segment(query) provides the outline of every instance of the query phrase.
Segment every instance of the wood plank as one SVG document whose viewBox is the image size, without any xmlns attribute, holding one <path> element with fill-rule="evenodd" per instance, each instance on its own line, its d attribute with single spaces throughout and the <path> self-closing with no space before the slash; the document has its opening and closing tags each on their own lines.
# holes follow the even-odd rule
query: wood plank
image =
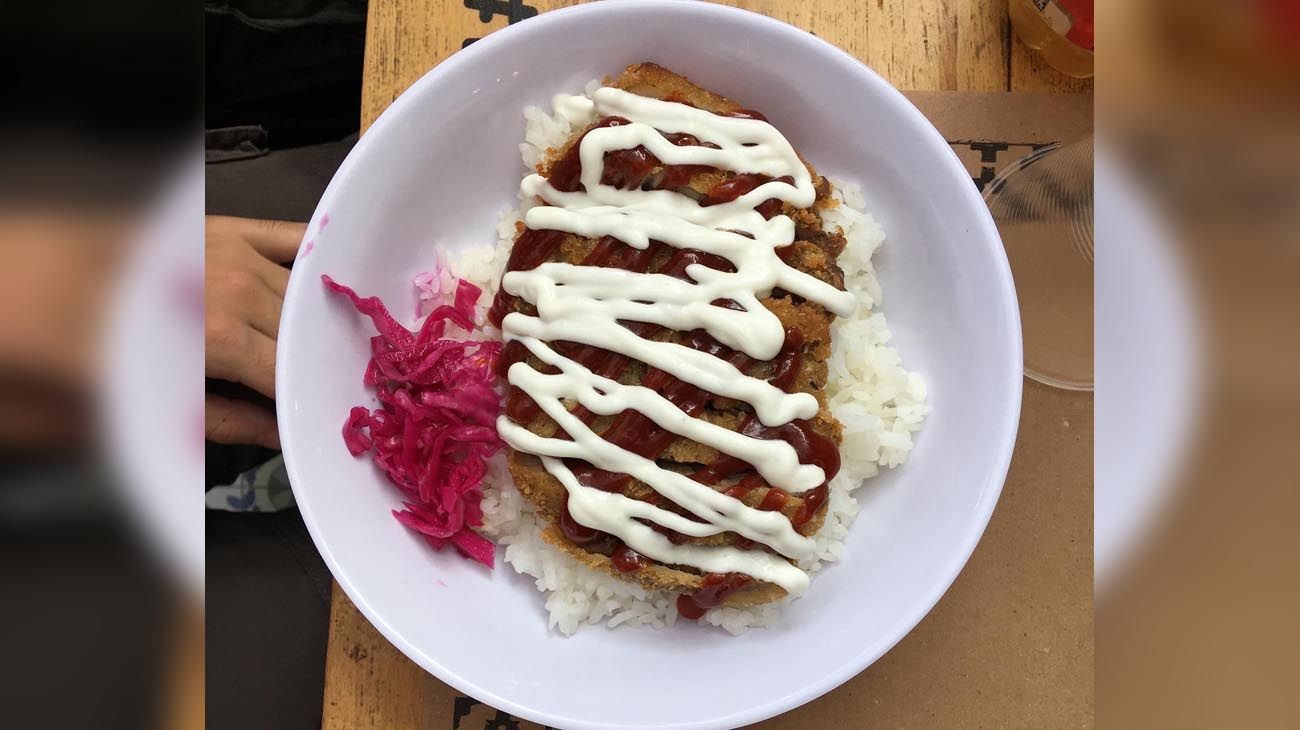
<svg viewBox="0 0 1300 730">
<path fill-rule="evenodd" d="M 436 681 L 392 646 L 365 618 L 347 598 L 336 583 L 333 589 L 331 617 L 324 685 L 323 730 L 445 730 L 452 727 L 450 703 L 438 702 Z"/>
<path fill-rule="evenodd" d="M 720 0 L 726 4 L 760 12 L 807 29 L 847 50 L 900 88 L 922 90 L 999 90 L 1077 93 L 1092 91 L 1093 81 L 1074 79 L 1051 69 L 1011 33 L 1002 3 L 925 0 L 903 3 L 874 0 L 847 3 L 788 0 Z M 483 36 L 507 25 L 511 15 L 491 15 L 485 24 L 479 11 L 466 7 L 464 0 L 377 0 L 370 4 L 362 98 L 362 127 L 368 126 L 403 90 L 470 39 Z M 543 11 L 575 3 L 567 0 L 538 0 L 530 6 Z M 529 10 L 522 10 L 513 17 L 529 15 Z"/>
<path fill-rule="evenodd" d="M 164 726 L 176 730 L 202 730 L 205 726 L 205 656 L 206 652 L 204 616 L 202 605 L 185 601 L 176 608 L 175 625 L 168 632 L 170 642 L 167 650 L 165 675 L 163 679 L 163 702 Z"/>
<path fill-rule="evenodd" d="M 842 36 L 825 36 L 828 40 L 844 47 L 900 89 L 1004 91 L 1007 87 L 1006 57 L 1009 26 L 1001 2 L 890 2 L 876 0 L 867 4 L 868 21 L 860 31 L 868 37 L 865 47 L 857 48 L 840 41 L 854 42 L 858 33 Z"/>
<path fill-rule="evenodd" d="M 1094 87 L 1093 79 L 1079 79 L 1068 76 L 1051 67 L 1017 37 L 1012 32 L 1009 72 L 1009 90 L 1015 92 L 1087 93 L 1091 93 Z"/>
<path fill-rule="evenodd" d="M 789 0 L 720 0 L 725 4 L 756 11 L 809 30 L 848 51 L 900 88 L 936 90 L 1008 90 L 1009 28 L 1003 3 L 966 0 L 911 0 L 902 3 L 871 0 L 848 2 Z M 535 0 L 529 3 L 500 3 L 503 8 L 519 7 L 515 15 L 484 13 L 466 6 L 465 0 L 375 0 L 370 4 L 362 98 L 363 127 L 368 126 L 403 90 L 470 39 L 480 37 L 506 26 L 509 20 L 530 16 L 533 7 L 540 12 L 577 3 L 567 0 Z"/>
</svg>

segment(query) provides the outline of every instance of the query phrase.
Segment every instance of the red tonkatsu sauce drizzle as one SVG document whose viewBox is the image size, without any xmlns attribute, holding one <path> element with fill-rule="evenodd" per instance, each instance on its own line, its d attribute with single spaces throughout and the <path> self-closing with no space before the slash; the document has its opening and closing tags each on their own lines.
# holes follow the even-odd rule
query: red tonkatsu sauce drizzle
<svg viewBox="0 0 1300 730">
<path fill-rule="evenodd" d="M 663 165 L 662 161 L 641 144 L 634 148 L 609 152 L 604 155 L 601 183 L 621 189 L 633 189 L 643 186 L 656 168 L 662 168 L 659 174 L 655 176 L 648 188 L 670 190 L 686 186 L 693 177 L 714 169 L 705 165 Z M 591 130 L 622 126 L 630 123 L 626 118 L 611 116 L 602 119 L 585 132 L 551 168 L 548 180 L 555 189 L 564 192 L 586 191 L 581 180 L 581 142 Z M 702 143 L 693 135 L 681 133 L 670 133 L 663 136 L 675 146 L 699 146 L 717 149 L 713 143 Z"/>
<path fill-rule="evenodd" d="M 765 484 L 761 476 L 756 473 L 752 473 L 742 479 L 735 485 L 726 490 L 725 493 L 730 496 L 739 500 L 743 500 L 749 493 Z"/>
<path fill-rule="evenodd" d="M 802 349 L 805 341 L 802 333 L 792 328 L 787 328 L 785 332 L 785 340 L 782 348 L 774 362 L 774 372 L 769 381 L 772 385 L 788 393 L 796 392 L 795 381 L 802 368 Z"/>
<path fill-rule="evenodd" d="M 566 234 L 560 231 L 526 229 L 516 240 L 506 266 L 506 272 L 532 270 L 548 259 L 560 245 Z M 488 313 L 488 322 L 499 329 L 508 310 L 513 297 L 500 288 Z M 508 359 L 504 355 L 498 363 L 506 363 Z M 509 364 L 503 366 L 508 369 Z"/>
<path fill-rule="evenodd" d="M 650 189 L 667 190 L 674 190 L 686 187 L 695 176 L 710 172 L 713 168 L 706 165 L 679 164 L 665 166 L 649 185 Z M 671 133 L 663 136 L 673 144 L 680 147 L 687 146 L 698 146 L 717 149 L 717 145 L 710 143 L 701 143 L 694 135 L 679 133 Z"/>
<path fill-rule="evenodd" d="M 645 557 L 625 545 L 620 545 L 612 552 L 611 559 L 614 565 L 620 572 L 627 573 L 637 571 L 645 567 L 648 563 Z"/>
<path fill-rule="evenodd" d="M 572 542 L 579 545 L 590 543 L 606 534 L 601 531 L 583 525 L 575 520 L 569 510 L 566 497 L 565 502 L 561 510 L 559 524 L 562 532 Z"/>
<path fill-rule="evenodd" d="M 828 487 L 824 484 L 803 495 L 803 502 L 791 519 L 792 525 L 797 529 L 801 528 L 813 517 L 826 501 L 828 496 Z"/>
<path fill-rule="evenodd" d="M 759 504 L 758 509 L 765 511 L 780 511 L 785 505 L 789 496 L 786 492 L 778 488 L 770 488 L 763 501 Z"/>
<path fill-rule="evenodd" d="M 611 116 L 600 120 L 575 141 L 567 153 L 552 165 L 548 179 L 551 185 L 557 190 L 564 192 L 574 192 L 586 189 L 581 182 L 581 168 L 580 149 L 582 140 L 594 129 L 622 126 L 631 123 L 626 118 Z M 625 150 L 615 154 L 633 151 Z"/>
<path fill-rule="evenodd" d="M 721 605 L 728 596 L 752 582 L 752 577 L 737 573 L 708 573 L 704 575 L 702 586 L 693 593 L 680 595 L 677 599 L 677 613 L 687 619 L 696 620 L 702 617 L 707 610 Z"/>
<path fill-rule="evenodd" d="M 814 431 L 808 421 L 800 419 L 775 427 L 764 426 L 752 415 L 748 415 L 738 430 L 741 434 L 760 439 L 782 439 L 793 447 L 801 463 L 822 467 L 827 482 L 837 474 L 840 466 L 839 452 L 834 442 Z M 724 455 L 695 473 L 691 478 L 706 484 L 715 484 L 724 478 L 747 472 L 751 469 L 751 465 L 735 457 Z"/>
<path fill-rule="evenodd" d="M 752 173 L 744 173 L 715 185 L 708 193 L 702 204 L 706 206 L 731 202 L 772 180 L 769 176 Z M 770 219 L 782 211 L 783 203 L 779 199 L 773 198 L 760 203 L 755 209 L 766 219 Z M 788 176 L 783 176 L 776 181 L 794 185 L 794 179 Z"/>
<path fill-rule="evenodd" d="M 714 186 L 708 193 L 704 205 L 713 205 L 731 202 L 773 179 L 768 176 L 755 173 L 742 173 L 735 176 Z M 792 178 L 785 178 L 792 182 Z"/>
<path fill-rule="evenodd" d="M 841 458 L 833 441 L 815 432 L 808 421 L 798 420 L 776 427 L 765 427 L 750 413 L 737 430 L 754 438 L 784 440 L 794 448 L 800 462 L 822 467 L 826 482 L 805 494 L 791 521 L 796 530 L 805 525 L 826 501 L 828 481 L 838 472 Z M 601 183 L 624 189 L 677 189 L 685 187 L 697 176 L 714 169 L 703 165 L 665 165 L 644 146 L 605 153 Z M 610 443 L 649 459 L 659 458 L 678 435 L 661 427 L 638 411 L 626 410 L 616 415 L 600 437 Z M 654 240 L 647 249 L 635 249 L 608 235 L 598 241 L 580 265 L 616 268 L 645 273 L 667 245 Z M 699 590 L 678 597 L 678 614 L 694 620 L 754 580 L 747 575 L 707 573 Z M 568 234 L 559 231 L 527 229 L 516 241 L 505 271 L 532 270 L 551 258 Z M 741 473 L 746 475 L 725 493 L 740 500 L 766 483 L 746 461 L 723 454 L 691 475 L 694 480 L 711 485 Z M 691 417 L 700 415 L 712 394 L 652 367 L 643 378 L 642 385 L 656 391 Z M 633 362 L 629 357 L 597 347 L 562 341 L 551 344 L 557 352 L 602 376 L 617 380 Z M 802 364 L 803 333 L 787 328 L 785 343 L 774 361 L 770 384 L 793 393 Z M 743 172 L 713 185 L 700 200 L 703 207 L 731 202 L 772 180 L 771 176 Z M 654 272 L 688 280 L 686 270 L 692 263 L 734 273 L 734 266 L 723 257 L 692 249 L 678 249 Z M 581 181 L 580 137 L 550 169 L 549 183 L 558 191 L 571 192 L 586 190 Z M 742 372 L 749 372 L 759 362 L 718 342 L 702 329 L 690 332 L 684 345 L 727 361 Z M 565 460 L 582 485 L 619 493 L 629 485 L 630 476 L 599 469 L 584 461 Z M 510 386 L 504 413 L 514 422 L 526 425 L 540 415 L 540 407 L 520 389 Z M 574 544 L 588 544 L 608 534 L 579 524 L 568 510 L 567 497 L 559 518 L 560 529 Z M 619 572 L 633 572 L 647 565 L 646 558 L 620 542 L 610 557 Z M 528 357 L 527 348 L 519 340 L 506 343 L 497 368 L 504 378 L 511 365 Z M 514 298 L 501 289 L 489 313 L 489 321 L 499 328 Z M 787 505 L 789 494 L 773 486 L 758 505 L 761 510 L 780 511 Z M 649 323 L 622 322 L 640 337 L 655 338 L 665 329 Z M 690 134 L 665 134 L 675 146 L 711 146 Z M 779 214 L 784 203 L 771 198 L 755 208 L 766 219 Z M 611 116 L 600 120 L 588 130 L 620 126 L 630 123 L 626 118 Z M 647 501 L 693 519 L 684 509 L 653 494 Z M 658 524 L 650 525 L 678 544 L 689 538 Z M 572 413 L 589 426 L 596 415 L 580 405 Z M 766 121 L 760 112 L 741 110 L 724 115 Z M 736 535 L 735 545 L 743 549 L 758 547 L 754 541 Z M 733 300 L 719 299 L 713 305 L 738 310 L 744 309 Z M 787 246 L 778 252 L 785 261 L 795 247 Z M 777 181 L 794 184 L 792 177 L 784 176 Z M 554 438 L 570 438 L 561 429 Z M 542 372 L 557 372 L 547 365 Z"/>
</svg>

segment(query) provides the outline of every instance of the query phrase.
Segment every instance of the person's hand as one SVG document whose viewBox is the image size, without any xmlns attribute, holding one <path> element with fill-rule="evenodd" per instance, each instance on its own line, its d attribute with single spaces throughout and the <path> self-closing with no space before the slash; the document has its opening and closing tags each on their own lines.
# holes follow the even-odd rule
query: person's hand
<svg viewBox="0 0 1300 730">
<path fill-rule="evenodd" d="M 268 397 L 274 396 L 276 338 L 289 271 L 281 263 L 293 261 L 307 224 L 227 217 L 207 216 L 205 224 L 206 248 L 205 292 L 205 368 L 207 377 L 240 383 Z M 220 443 L 256 444 L 272 448 L 280 447 L 274 413 L 254 403 L 207 394 L 205 404 L 205 438 Z"/>
</svg>

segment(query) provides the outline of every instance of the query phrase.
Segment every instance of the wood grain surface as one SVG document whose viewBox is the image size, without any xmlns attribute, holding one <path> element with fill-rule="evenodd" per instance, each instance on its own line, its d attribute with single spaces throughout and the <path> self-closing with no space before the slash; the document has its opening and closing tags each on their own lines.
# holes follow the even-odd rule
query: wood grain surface
<svg viewBox="0 0 1300 730">
<path fill-rule="evenodd" d="M 918 628 L 871 668 L 822 699 L 761 725 L 765 728 L 840 728 L 1091 727 L 1093 723 L 1091 554 L 1092 534 L 1092 396 L 1058 391 L 1026 381 L 1021 427 L 1009 479 L 985 537 L 954 586 Z M 904 91 L 978 91 L 1091 92 L 1093 82 L 1071 79 L 1047 67 L 1013 36 L 1001 0 L 723 0 L 809 30 L 853 54 Z M 335 585 L 327 662 L 323 726 L 329 730 L 388 729 L 446 730 L 488 727 L 537 728 L 466 701 L 401 655 L 365 620 Z M 470 39 L 571 2 L 554 0 L 370 0 L 362 98 L 362 129 L 415 80 Z"/>
<path fill-rule="evenodd" d="M 1090 91 L 1093 83 L 1064 76 L 1042 62 L 1011 33 L 1003 0 L 721 0 L 727 4 L 759 12 L 806 29 L 851 53 L 903 90 L 1041 91 L 1070 92 Z M 363 80 L 362 127 L 368 126 L 404 89 L 467 41 L 541 12 L 577 3 L 565 0 L 372 0 L 370 4 Z"/>
</svg>

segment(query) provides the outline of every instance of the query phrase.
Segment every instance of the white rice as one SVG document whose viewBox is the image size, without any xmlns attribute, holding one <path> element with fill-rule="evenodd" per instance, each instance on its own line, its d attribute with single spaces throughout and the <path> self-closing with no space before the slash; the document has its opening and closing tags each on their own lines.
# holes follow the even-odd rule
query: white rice
<svg viewBox="0 0 1300 730">
<path fill-rule="evenodd" d="M 834 198 L 842 204 L 822 212 L 824 224 L 842 231 L 848 242 L 839 260 L 848 290 L 859 299 L 855 315 L 837 319 L 833 327 L 833 347 L 829 363 L 828 402 L 833 413 L 844 427 L 841 471 L 831 482 L 825 526 L 815 536 L 817 555 L 800 566 L 813 573 L 840 558 L 849 526 L 859 510 L 852 492 L 882 467 L 897 467 L 906 461 L 915 434 L 929 410 L 923 378 L 903 368 L 899 353 L 888 344 L 892 334 L 879 308 L 883 296 L 870 258 L 884 240 L 884 232 L 866 210 L 859 185 L 832 179 Z M 636 585 L 587 568 L 541 538 L 543 522 L 514 487 L 502 456 L 492 466 L 485 484 L 484 509 L 485 531 L 505 547 L 504 558 L 517 572 L 536 578 L 536 587 L 544 593 L 550 627 L 570 636 L 583 625 L 603 623 L 607 626 L 670 626 L 676 621 L 675 593 L 648 591 Z M 456 275 L 473 281 L 485 290 L 479 304 L 482 317 L 494 296 L 521 217 L 531 201 L 521 201 L 521 207 L 504 213 L 498 225 L 498 245 L 468 249 L 448 263 Z M 526 136 L 520 147 L 522 162 L 530 173 L 549 148 L 560 147 L 573 131 L 591 120 L 573 119 L 535 107 L 525 108 Z M 708 611 L 703 620 L 735 634 L 775 623 L 791 598 L 749 609 L 719 608 Z M 594 80 L 585 89 L 589 97 L 598 85 Z"/>
</svg>

